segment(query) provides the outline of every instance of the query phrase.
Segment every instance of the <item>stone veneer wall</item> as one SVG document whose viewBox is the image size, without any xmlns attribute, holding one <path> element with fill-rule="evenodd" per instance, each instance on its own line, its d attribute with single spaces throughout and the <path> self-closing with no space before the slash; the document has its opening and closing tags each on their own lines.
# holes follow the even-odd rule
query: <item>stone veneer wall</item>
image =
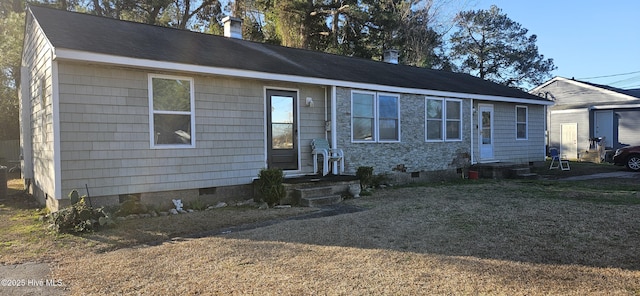
<svg viewBox="0 0 640 296">
<path fill-rule="evenodd" d="M 462 101 L 462 141 L 430 142 L 425 141 L 425 95 L 400 94 L 400 143 L 355 143 L 351 141 L 351 89 L 345 88 L 337 88 L 338 105 L 337 107 L 338 147 L 345 151 L 345 173 L 354 174 L 359 166 L 373 166 L 375 174 L 388 174 L 394 183 L 404 183 L 414 180 L 423 181 L 451 176 L 456 176 L 456 171 L 462 167 L 460 159 L 470 156 L 470 140 L 470 103 L 467 99 Z"/>
</svg>

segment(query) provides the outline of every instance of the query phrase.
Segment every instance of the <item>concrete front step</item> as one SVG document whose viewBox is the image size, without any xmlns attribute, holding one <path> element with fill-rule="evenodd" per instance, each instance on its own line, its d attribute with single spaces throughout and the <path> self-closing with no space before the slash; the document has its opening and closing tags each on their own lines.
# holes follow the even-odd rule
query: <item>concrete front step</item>
<svg viewBox="0 0 640 296">
<path fill-rule="evenodd" d="M 533 173 L 532 174 L 529 167 L 521 167 L 519 168 L 514 168 L 509 171 L 511 171 L 510 176 L 511 178 L 522 179 L 537 179 L 539 174 Z"/>
<path fill-rule="evenodd" d="M 299 199 L 310 198 L 328 196 L 334 194 L 334 188 L 331 186 L 324 186 L 320 187 L 308 187 L 295 189 L 297 196 Z"/>
<path fill-rule="evenodd" d="M 533 179 L 537 178 L 537 174 L 531 174 L 530 167 L 535 164 L 531 163 L 527 164 L 519 163 L 482 163 L 480 164 L 476 164 L 471 167 L 471 170 L 478 171 L 480 178 L 499 179 L 514 179 L 518 178 L 523 179 Z"/>
<path fill-rule="evenodd" d="M 309 197 L 301 198 L 300 200 L 300 204 L 301 206 L 312 207 L 318 207 L 340 203 L 342 200 L 342 196 L 340 195 L 333 195 L 329 196 Z"/>
<path fill-rule="evenodd" d="M 516 178 L 521 179 L 525 179 L 534 180 L 539 178 L 539 175 L 535 173 L 527 173 L 523 174 L 520 174 L 516 175 Z"/>
<path fill-rule="evenodd" d="M 523 167 L 521 168 L 514 168 L 510 170 L 511 172 L 509 177 L 511 178 L 520 179 L 526 179 L 531 180 L 538 179 L 538 174 L 530 172 L 532 171 L 527 167 Z"/>
<path fill-rule="evenodd" d="M 528 167 L 522 167 L 518 168 L 512 168 L 511 170 L 512 174 L 517 175 L 523 174 L 527 174 L 530 173 L 530 168 Z"/>
<path fill-rule="evenodd" d="M 302 205 L 301 200 L 304 198 L 323 197 L 337 195 L 344 195 L 348 194 L 348 189 L 350 185 L 359 184 L 359 180 L 354 177 L 350 178 L 343 178 L 346 180 L 336 180 L 317 178 L 306 180 L 303 177 L 302 180 L 297 180 L 293 177 L 283 184 L 285 186 L 287 193 L 286 197 L 280 202 L 284 204 Z"/>
</svg>

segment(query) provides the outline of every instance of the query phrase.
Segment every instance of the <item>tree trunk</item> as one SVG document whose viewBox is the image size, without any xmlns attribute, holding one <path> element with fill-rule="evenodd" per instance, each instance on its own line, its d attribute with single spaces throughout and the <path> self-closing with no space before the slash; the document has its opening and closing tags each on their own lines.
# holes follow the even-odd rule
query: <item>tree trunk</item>
<svg viewBox="0 0 640 296">
<path fill-rule="evenodd" d="M 99 0 L 93 0 L 94 11 L 96 15 L 103 16 L 104 16 L 104 14 Z"/>
</svg>

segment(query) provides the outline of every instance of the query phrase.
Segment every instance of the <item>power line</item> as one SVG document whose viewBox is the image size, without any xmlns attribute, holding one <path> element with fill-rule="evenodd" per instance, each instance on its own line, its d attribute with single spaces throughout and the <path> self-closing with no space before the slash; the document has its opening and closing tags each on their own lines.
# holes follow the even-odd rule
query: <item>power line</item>
<svg viewBox="0 0 640 296">
<path fill-rule="evenodd" d="M 580 80 L 594 79 L 601 78 L 605 78 L 619 76 L 628 75 L 633 74 L 640 73 L 640 71 L 633 71 L 635 72 L 622 73 L 618 74 L 614 74 L 602 76 L 590 77 L 580 78 L 576 78 Z"/>
<path fill-rule="evenodd" d="M 631 88 L 640 81 L 640 75 L 631 75 L 633 76 L 622 78 L 618 78 L 622 80 L 616 80 L 616 81 L 605 83 L 608 85 L 624 89 L 628 89 Z"/>
<path fill-rule="evenodd" d="M 640 84 L 635 85 L 627 86 L 627 89 L 632 89 L 638 87 L 640 87 Z"/>
</svg>

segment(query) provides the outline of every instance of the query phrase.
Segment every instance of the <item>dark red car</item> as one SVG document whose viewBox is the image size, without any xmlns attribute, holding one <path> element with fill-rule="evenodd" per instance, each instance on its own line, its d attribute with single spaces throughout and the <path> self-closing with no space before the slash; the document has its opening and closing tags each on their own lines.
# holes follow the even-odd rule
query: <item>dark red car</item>
<svg viewBox="0 0 640 296">
<path fill-rule="evenodd" d="M 631 146 L 617 149 L 613 159 L 614 164 L 619 165 L 624 165 L 629 169 L 633 171 L 640 171 L 640 146 Z"/>
</svg>

